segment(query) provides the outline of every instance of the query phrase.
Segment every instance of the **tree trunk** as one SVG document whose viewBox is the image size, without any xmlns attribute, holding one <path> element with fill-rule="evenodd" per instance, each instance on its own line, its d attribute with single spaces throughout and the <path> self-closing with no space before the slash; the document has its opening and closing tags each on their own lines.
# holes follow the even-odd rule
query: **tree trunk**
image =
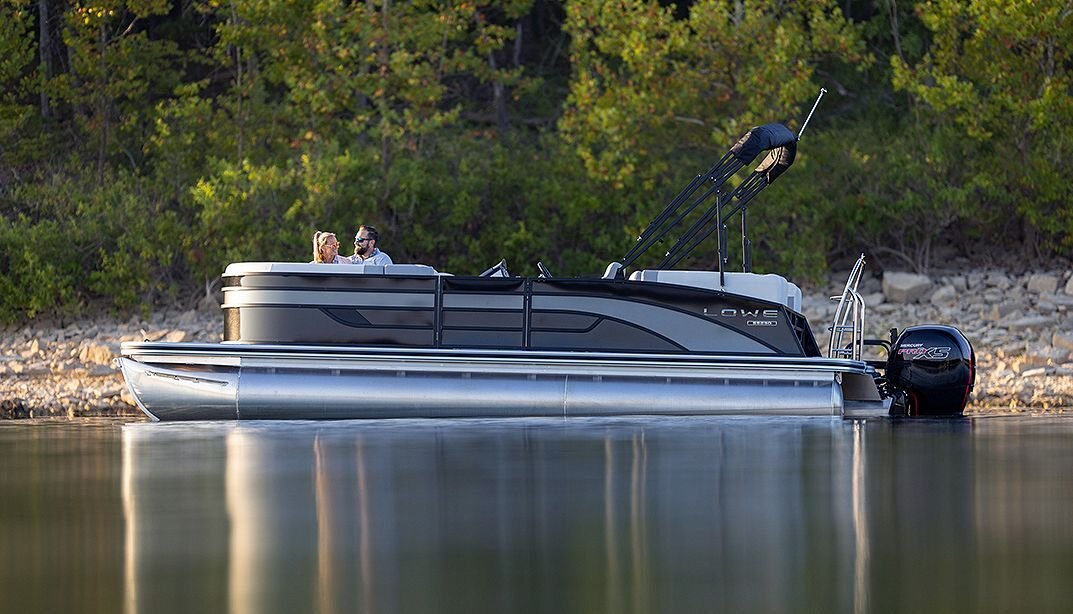
<svg viewBox="0 0 1073 614">
<path fill-rule="evenodd" d="M 99 128 L 99 144 L 97 166 L 97 183 L 99 187 L 103 185 L 108 142 L 108 107 L 107 98 L 106 33 L 103 23 L 99 30 L 100 51 L 99 58 L 99 65 L 100 73 L 98 85 L 97 104 L 97 109 Z"/>
<path fill-rule="evenodd" d="M 505 87 L 501 79 L 497 76 L 495 76 L 492 83 L 493 93 L 493 103 L 497 126 L 498 137 L 501 138 L 505 136 L 509 128 L 505 98 Z M 494 74 L 497 70 L 497 65 L 494 54 L 489 52 L 489 64 Z"/>
<path fill-rule="evenodd" d="M 51 46 L 49 19 L 48 0 L 38 0 L 39 20 L 39 53 L 41 77 L 42 81 L 40 88 L 40 109 L 42 117 L 47 120 L 50 116 L 50 100 L 45 85 L 52 77 Z"/>
</svg>

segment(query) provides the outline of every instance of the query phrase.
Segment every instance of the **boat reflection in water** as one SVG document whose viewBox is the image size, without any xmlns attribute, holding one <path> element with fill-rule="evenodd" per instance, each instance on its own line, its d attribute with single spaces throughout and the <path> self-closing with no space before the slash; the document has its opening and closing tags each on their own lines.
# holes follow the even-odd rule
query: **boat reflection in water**
<svg viewBox="0 0 1073 614">
<path fill-rule="evenodd" d="M 607 420 L 402 421 L 141 425 L 124 426 L 123 495 L 126 521 L 126 611 L 335 612 L 601 611 L 606 612 L 707 611 L 874 611 L 880 601 L 903 609 L 960 608 L 984 598 L 991 587 L 976 586 L 972 564 L 980 554 L 974 529 L 971 422 L 912 425 L 896 422 L 844 422 L 838 419 L 697 419 L 688 421 L 659 419 Z M 926 434 L 937 430 L 942 452 Z M 940 460 L 923 476 L 920 464 Z"/>
</svg>

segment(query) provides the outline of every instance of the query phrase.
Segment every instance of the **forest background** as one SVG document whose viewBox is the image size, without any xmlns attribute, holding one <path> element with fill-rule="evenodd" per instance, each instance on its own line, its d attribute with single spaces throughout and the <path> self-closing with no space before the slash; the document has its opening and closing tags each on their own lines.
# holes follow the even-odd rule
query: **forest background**
<svg viewBox="0 0 1073 614">
<path fill-rule="evenodd" d="M 533 274 L 538 259 L 559 275 L 595 273 L 626 252 L 648 221 L 694 176 L 706 170 L 751 126 L 780 121 L 797 131 L 820 87 L 830 90 L 799 147 L 797 164 L 749 208 L 756 267 L 808 280 L 864 250 L 879 267 L 922 272 L 964 256 L 981 265 L 1054 261 L 1073 248 L 1073 87 L 1073 2 L 1053 0 L 716 0 L 680 1 L 606 0 L 342 1 L 334 0 L 0 0 L 0 321 L 194 303 L 218 288 L 220 274 L 229 261 L 309 261 L 314 230 L 336 231 L 345 247 L 360 222 L 379 226 L 382 246 L 398 262 L 422 262 L 456 274 L 475 274 L 505 257 L 513 274 Z M 714 267 L 713 247 L 697 251 L 693 266 Z"/>
</svg>

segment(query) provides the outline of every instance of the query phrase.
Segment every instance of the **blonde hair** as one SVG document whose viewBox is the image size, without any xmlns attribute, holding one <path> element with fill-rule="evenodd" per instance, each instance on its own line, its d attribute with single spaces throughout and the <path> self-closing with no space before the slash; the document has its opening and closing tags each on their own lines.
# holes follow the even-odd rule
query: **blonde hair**
<svg viewBox="0 0 1073 614">
<path fill-rule="evenodd" d="M 315 263 L 323 263 L 325 262 L 321 251 L 329 237 L 335 238 L 335 233 L 316 231 L 313 236 L 313 259 Z"/>
</svg>

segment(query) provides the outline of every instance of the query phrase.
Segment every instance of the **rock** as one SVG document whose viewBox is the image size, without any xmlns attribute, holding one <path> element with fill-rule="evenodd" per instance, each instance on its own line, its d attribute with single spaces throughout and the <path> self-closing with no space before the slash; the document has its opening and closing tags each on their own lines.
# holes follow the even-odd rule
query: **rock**
<svg viewBox="0 0 1073 614">
<path fill-rule="evenodd" d="M 1024 356 L 1025 364 L 1029 364 L 1035 366 L 1058 364 L 1066 360 L 1068 356 L 1068 350 L 1047 346 L 1045 341 L 1040 346 Z"/>
<path fill-rule="evenodd" d="M 993 306 L 987 317 L 994 322 L 1000 322 L 1002 321 L 1012 314 L 1017 313 L 1022 309 L 1021 303 L 1009 302 L 998 304 Z"/>
<path fill-rule="evenodd" d="M 1067 282 L 1064 289 L 1064 293 L 1067 295 L 1073 295 L 1073 275 Z"/>
<path fill-rule="evenodd" d="M 1057 318 L 1050 316 L 1028 316 L 1007 323 L 1006 328 L 1011 331 L 1020 331 L 1040 329 L 1051 326 L 1054 326 L 1057 322 Z"/>
<path fill-rule="evenodd" d="M 1012 286 L 1012 282 L 1008 276 L 1003 272 L 992 271 L 987 276 L 985 282 L 989 286 L 997 288 L 1001 290 L 1006 290 Z"/>
<path fill-rule="evenodd" d="M 962 293 L 968 291 L 968 282 L 965 276 L 954 276 L 950 278 L 949 283 L 953 286 L 955 290 Z"/>
<path fill-rule="evenodd" d="M 79 360 L 86 364 L 94 364 L 103 365 L 110 364 L 114 356 L 113 348 L 106 344 L 92 343 L 83 343 L 79 351 Z"/>
<path fill-rule="evenodd" d="M 23 418 L 28 418 L 31 414 L 22 399 L 5 399 L 0 402 L 0 418 L 14 419 Z"/>
<path fill-rule="evenodd" d="M 886 272 L 883 277 L 882 287 L 884 295 L 888 301 L 896 303 L 912 303 L 924 296 L 931 287 L 932 283 L 928 276 L 902 272 Z"/>
<path fill-rule="evenodd" d="M 1031 377 L 1036 377 L 1043 376 L 1047 374 L 1047 369 L 1042 367 L 1038 368 L 1035 368 L 1024 371 L 1021 375 L 1026 378 Z"/>
<path fill-rule="evenodd" d="M 869 275 L 866 275 L 861 278 L 858 290 L 862 295 L 881 292 L 881 284 L 880 280 L 873 276 Z"/>
<path fill-rule="evenodd" d="M 166 342 L 177 343 L 181 342 L 185 340 L 187 336 L 186 332 L 182 330 L 173 330 L 165 335 L 162 340 Z"/>
<path fill-rule="evenodd" d="M 143 330 L 142 336 L 146 341 L 153 342 L 161 340 L 164 336 L 168 334 L 168 330 L 158 330 L 146 334 Z"/>
<path fill-rule="evenodd" d="M 216 313 L 220 310 L 221 302 L 216 296 L 209 295 L 204 297 L 198 301 L 197 308 L 200 311 L 210 313 Z"/>
<path fill-rule="evenodd" d="M 198 316 L 198 312 L 191 310 L 185 312 L 179 317 L 178 321 L 178 325 L 182 327 L 187 327 L 192 325 L 197 322 Z"/>
<path fill-rule="evenodd" d="M 1073 333 L 1067 332 L 1055 332 L 1052 337 L 1051 343 L 1053 347 L 1069 351 L 1073 351 Z"/>
<path fill-rule="evenodd" d="M 1057 294 L 1053 294 L 1051 295 L 1045 295 L 1046 300 L 1058 306 L 1058 307 L 1067 308 L 1073 307 L 1073 295 Z"/>
<path fill-rule="evenodd" d="M 931 303 L 938 306 L 943 305 L 947 306 L 956 304 L 958 296 L 956 289 L 951 285 L 944 285 L 937 290 L 931 295 L 930 300 Z"/>
<path fill-rule="evenodd" d="M 1029 277 L 1026 285 L 1029 292 L 1038 294 L 1047 293 L 1055 294 L 1059 282 L 1058 277 L 1050 274 L 1034 274 Z"/>
<path fill-rule="evenodd" d="M 23 377 L 30 377 L 35 378 L 51 374 L 51 370 L 44 366 L 37 363 L 28 365 L 24 363 L 14 363 L 8 367 L 13 372 Z"/>
<path fill-rule="evenodd" d="M 862 297 L 864 300 L 866 306 L 871 307 L 880 305 L 884 303 L 885 298 L 882 292 L 877 292 L 873 293 L 870 293 Z"/>
</svg>

